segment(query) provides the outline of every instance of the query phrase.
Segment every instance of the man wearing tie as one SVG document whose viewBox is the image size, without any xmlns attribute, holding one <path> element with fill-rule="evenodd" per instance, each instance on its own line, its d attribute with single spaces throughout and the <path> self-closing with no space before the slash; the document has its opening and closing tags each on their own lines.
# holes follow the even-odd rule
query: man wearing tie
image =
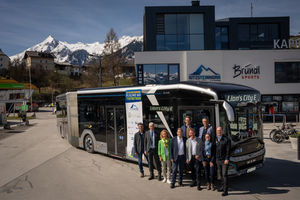
<svg viewBox="0 0 300 200">
<path fill-rule="evenodd" d="M 192 128 L 194 128 L 191 123 L 192 121 L 190 116 L 186 116 L 185 119 L 185 123 L 181 128 L 183 132 L 183 137 L 187 138 L 189 137 L 188 133 L 189 135 L 189 130 Z"/>
<path fill-rule="evenodd" d="M 149 131 L 146 132 L 145 137 L 144 143 L 145 149 L 145 153 L 148 157 L 149 163 L 149 169 L 150 175 L 149 180 L 155 179 L 154 178 L 154 162 L 158 173 L 158 179 L 159 181 L 162 180 L 161 177 L 161 166 L 160 161 L 158 155 L 158 143 L 160 139 L 160 137 L 158 133 L 153 129 L 155 129 L 154 124 L 155 123 L 151 122 L 149 124 Z"/>
<path fill-rule="evenodd" d="M 183 132 L 181 128 L 178 128 L 177 132 L 177 136 L 172 138 L 171 143 L 171 152 L 170 156 L 172 164 L 172 179 L 171 186 L 169 187 L 174 188 L 175 186 L 177 172 L 178 166 L 179 168 L 179 186 L 183 186 L 182 182 L 183 176 L 183 172 L 185 164 L 186 156 L 186 139 L 187 138 L 183 137 Z"/>
<path fill-rule="evenodd" d="M 199 137 L 202 141 L 203 143 L 205 140 L 205 135 L 208 133 L 210 136 L 211 137 L 211 141 L 214 141 L 215 140 L 215 136 L 213 135 L 213 131 L 212 127 L 209 123 L 208 118 L 204 117 L 202 120 L 202 122 L 203 126 L 199 129 Z"/>
</svg>

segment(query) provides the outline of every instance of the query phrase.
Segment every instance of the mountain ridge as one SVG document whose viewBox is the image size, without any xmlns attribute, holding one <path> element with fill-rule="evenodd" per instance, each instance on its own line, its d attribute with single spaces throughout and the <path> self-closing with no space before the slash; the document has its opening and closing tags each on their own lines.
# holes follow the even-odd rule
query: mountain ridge
<svg viewBox="0 0 300 200">
<path fill-rule="evenodd" d="M 24 56 L 25 51 L 38 51 L 42 52 L 53 53 L 56 57 L 54 62 L 63 63 L 67 63 L 75 65 L 79 65 L 81 66 L 85 64 L 90 62 L 101 55 L 104 48 L 104 43 L 97 42 L 91 43 L 84 43 L 80 42 L 74 43 L 69 43 L 64 41 L 60 41 L 56 39 L 51 35 L 50 35 L 41 42 L 33 46 L 28 48 L 24 51 L 18 54 L 11 56 L 10 58 L 12 61 L 17 60 L 21 60 Z M 125 57 L 132 58 L 135 51 L 142 51 L 142 44 L 143 36 L 122 36 L 119 40 L 120 45 L 122 53 Z"/>
</svg>

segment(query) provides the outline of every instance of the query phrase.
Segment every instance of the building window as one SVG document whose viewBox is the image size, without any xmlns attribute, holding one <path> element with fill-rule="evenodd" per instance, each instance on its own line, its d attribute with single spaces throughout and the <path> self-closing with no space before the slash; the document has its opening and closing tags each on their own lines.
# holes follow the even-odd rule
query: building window
<svg viewBox="0 0 300 200">
<path fill-rule="evenodd" d="M 228 34 L 228 27 L 216 27 L 216 49 L 218 50 L 225 49 L 229 49 Z"/>
<path fill-rule="evenodd" d="M 178 69 L 179 68 L 178 64 L 144 64 L 143 67 L 143 83 L 146 84 L 162 84 L 175 83 L 179 82 Z M 138 79 L 141 77 L 137 77 Z M 141 84 L 140 81 L 139 84 Z"/>
<path fill-rule="evenodd" d="M 160 14 L 156 16 L 156 50 L 165 50 L 169 51 L 180 50 L 204 50 L 204 37 L 203 18 L 203 14 Z"/>
<path fill-rule="evenodd" d="M 274 40 L 279 38 L 279 24 L 239 24 L 238 27 L 238 37 L 240 42 L 261 41 L 266 41 L 270 42 Z"/>
<path fill-rule="evenodd" d="M 300 83 L 300 61 L 298 62 L 276 62 L 275 65 L 275 83 Z"/>
</svg>

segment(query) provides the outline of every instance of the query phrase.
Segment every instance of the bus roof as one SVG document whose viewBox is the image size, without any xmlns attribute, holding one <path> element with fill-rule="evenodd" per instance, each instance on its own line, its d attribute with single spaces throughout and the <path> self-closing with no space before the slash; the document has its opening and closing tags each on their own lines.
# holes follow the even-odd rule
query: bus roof
<svg viewBox="0 0 300 200">
<path fill-rule="evenodd" d="M 171 84 L 152 85 L 132 86 L 109 87 L 103 88 L 92 88 L 82 89 L 77 91 L 78 94 L 99 93 L 109 93 L 124 92 L 127 90 L 133 90 L 140 89 L 144 91 L 146 90 L 150 91 L 154 89 L 157 90 L 166 90 L 170 89 L 171 90 L 178 89 L 191 90 L 202 93 L 205 93 L 209 95 L 214 97 L 215 100 L 219 99 L 220 97 L 223 98 L 224 94 L 229 93 L 240 93 L 238 92 L 245 93 L 249 92 L 254 93 L 259 93 L 259 91 L 253 88 L 241 85 L 229 83 L 209 82 L 202 82 L 198 81 L 200 82 L 183 82 Z"/>
</svg>

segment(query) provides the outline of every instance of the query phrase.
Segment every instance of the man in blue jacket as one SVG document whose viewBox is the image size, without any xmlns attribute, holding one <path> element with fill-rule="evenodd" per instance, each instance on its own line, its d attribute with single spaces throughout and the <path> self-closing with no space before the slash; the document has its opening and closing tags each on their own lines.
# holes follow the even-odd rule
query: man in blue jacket
<svg viewBox="0 0 300 200">
<path fill-rule="evenodd" d="M 179 168 L 179 186 L 183 186 L 182 182 L 183 176 L 183 172 L 185 164 L 186 156 L 186 139 L 187 138 L 183 137 L 183 132 L 181 128 L 178 128 L 177 132 L 177 136 L 172 138 L 171 143 L 171 152 L 170 156 L 172 164 L 172 179 L 171 186 L 169 187 L 174 188 L 175 186 L 176 179 L 177 173 L 177 168 Z"/>
</svg>

